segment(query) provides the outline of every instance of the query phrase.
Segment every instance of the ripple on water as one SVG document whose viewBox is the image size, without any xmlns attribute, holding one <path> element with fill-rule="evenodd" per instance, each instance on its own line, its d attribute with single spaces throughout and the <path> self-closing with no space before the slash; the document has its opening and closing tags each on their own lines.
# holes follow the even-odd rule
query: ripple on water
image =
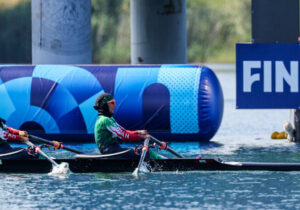
<svg viewBox="0 0 300 210">
<path fill-rule="evenodd" d="M 197 209 L 300 209 L 300 172 L 250 172 L 246 171 L 240 172 L 197 172 L 145 173 L 138 177 L 134 177 L 131 173 L 111 174 L 71 174 L 63 179 L 43 174 L 0 174 L 0 192 L 1 209 L 80 209 Z M 223 89 L 225 103 L 223 119 L 220 129 L 209 144 L 197 143 L 171 143 L 170 145 L 173 149 L 187 157 L 194 157 L 200 154 L 204 157 L 211 158 L 221 158 L 225 160 L 240 161 L 300 162 L 299 150 L 300 146 L 283 140 L 274 141 L 269 138 L 274 130 L 281 131 L 283 122 L 289 119 L 289 110 L 236 110 L 235 77 L 235 71 L 224 73 L 220 72 L 217 73 Z M 94 144 L 83 144 L 81 145 L 67 145 L 89 153 L 99 152 Z M 59 157 L 73 157 L 72 153 L 65 151 L 46 151 L 50 156 Z M 173 157 L 167 151 L 160 151 L 164 156 Z"/>
</svg>

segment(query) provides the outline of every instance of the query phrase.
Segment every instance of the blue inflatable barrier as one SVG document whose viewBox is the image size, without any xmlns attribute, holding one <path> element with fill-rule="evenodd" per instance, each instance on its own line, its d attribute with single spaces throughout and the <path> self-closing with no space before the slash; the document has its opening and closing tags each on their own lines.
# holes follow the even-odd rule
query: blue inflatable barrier
<svg viewBox="0 0 300 210">
<path fill-rule="evenodd" d="M 153 135 L 168 141 L 207 141 L 213 137 L 220 125 L 223 113 L 223 96 L 221 87 L 215 74 L 208 68 L 195 65 L 171 65 L 149 66 L 100 66 L 43 65 L 29 66 L 0 66 L 0 117 L 6 120 L 8 126 L 26 130 L 30 133 L 51 139 L 58 139 L 62 141 L 82 142 L 93 141 L 94 124 L 98 114 L 93 108 L 96 99 L 99 94 L 105 92 L 112 94 L 116 100 L 117 105 L 114 116 L 118 123 L 127 129 L 133 130 L 140 129 L 146 129 Z"/>
</svg>

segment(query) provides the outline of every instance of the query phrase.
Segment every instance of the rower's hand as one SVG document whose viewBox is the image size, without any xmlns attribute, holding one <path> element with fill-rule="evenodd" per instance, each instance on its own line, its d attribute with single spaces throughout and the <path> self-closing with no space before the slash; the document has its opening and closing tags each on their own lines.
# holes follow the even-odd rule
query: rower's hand
<svg viewBox="0 0 300 210">
<path fill-rule="evenodd" d="M 26 142 L 30 140 L 29 139 L 27 136 L 21 136 L 21 140 L 22 142 Z"/>
<path fill-rule="evenodd" d="M 138 132 L 142 137 L 144 139 L 150 139 L 150 135 L 148 134 L 147 130 L 138 130 Z"/>
<path fill-rule="evenodd" d="M 147 134 L 147 130 L 138 130 L 138 134 L 142 135 L 146 135 Z"/>
<path fill-rule="evenodd" d="M 24 137 L 28 137 L 28 135 L 27 131 L 19 131 L 19 135 Z"/>
</svg>

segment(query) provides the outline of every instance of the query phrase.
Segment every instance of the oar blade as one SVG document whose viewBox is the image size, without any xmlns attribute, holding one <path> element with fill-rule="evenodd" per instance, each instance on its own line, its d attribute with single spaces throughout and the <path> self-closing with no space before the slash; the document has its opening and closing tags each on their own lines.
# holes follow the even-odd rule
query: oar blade
<svg viewBox="0 0 300 210">
<path fill-rule="evenodd" d="M 38 147 L 36 147 L 36 151 L 42 156 L 48 160 L 48 161 L 52 163 L 52 170 L 49 174 L 58 174 L 64 175 L 68 173 L 69 171 L 69 164 L 64 162 L 60 164 L 57 163 L 54 159 L 50 157 L 46 154 Z M 28 141 L 25 141 L 26 144 L 31 147 L 35 147 L 35 146 L 32 142 Z"/>
<path fill-rule="evenodd" d="M 69 173 L 69 164 L 65 162 L 63 162 L 57 165 L 58 166 L 53 165 L 52 170 L 49 174 L 50 175 L 65 175 Z"/>
<path fill-rule="evenodd" d="M 134 176 L 138 176 L 139 172 L 149 172 L 149 171 L 146 166 L 144 162 L 144 160 L 148 151 L 149 143 L 149 139 L 145 139 L 143 148 L 142 149 L 141 157 L 137 168 L 134 170 L 133 174 Z"/>
</svg>

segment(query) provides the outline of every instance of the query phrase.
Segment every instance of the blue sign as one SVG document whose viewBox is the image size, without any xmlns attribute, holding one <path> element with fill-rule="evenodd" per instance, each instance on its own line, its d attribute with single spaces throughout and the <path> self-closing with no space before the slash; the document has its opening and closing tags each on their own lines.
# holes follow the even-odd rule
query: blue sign
<svg viewBox="0 0 300 210">
<path fill-rule="evenodd" d="M 237 108 L 280 108 L 291 108 L 300 109 L 299 77 L 300 44 L 236 44 L 236 59 L 237 103 Z"/>
</svg>

